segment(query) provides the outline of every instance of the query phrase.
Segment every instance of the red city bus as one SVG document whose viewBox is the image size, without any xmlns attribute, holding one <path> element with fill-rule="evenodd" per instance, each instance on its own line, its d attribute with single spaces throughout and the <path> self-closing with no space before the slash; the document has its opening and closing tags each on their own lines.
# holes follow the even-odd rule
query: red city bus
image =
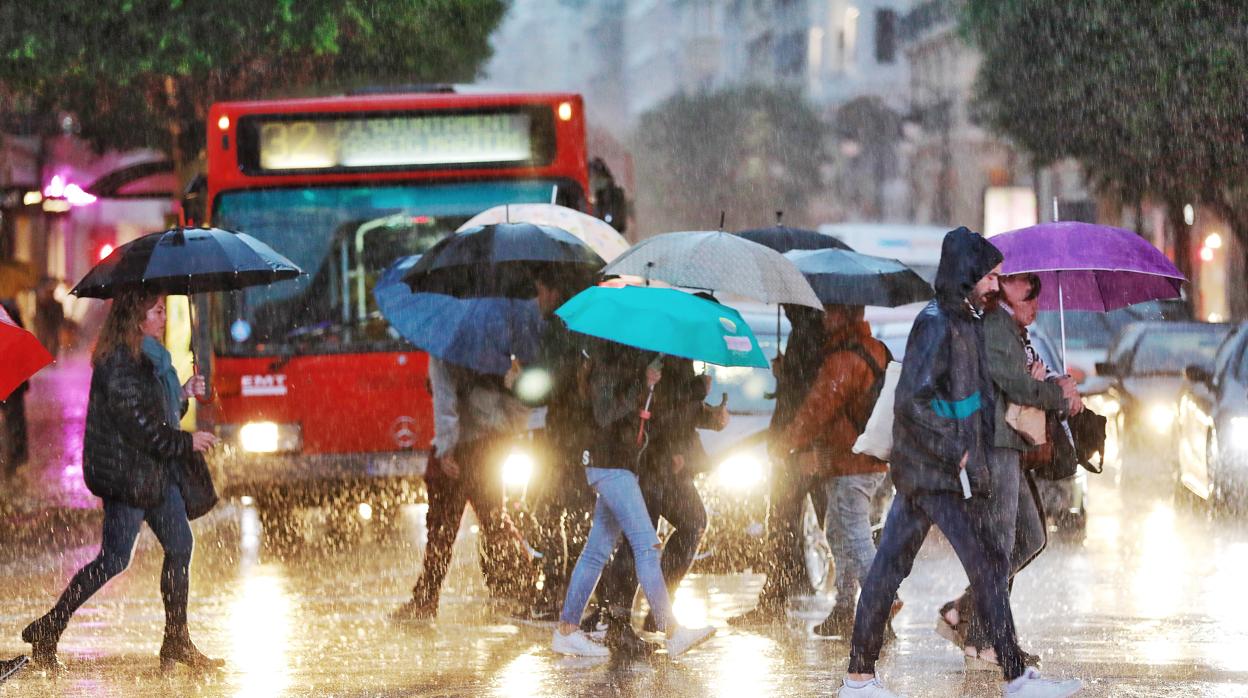
<svg viewBox="0 0 1248 698">
<path fill-rule="evenodd" d="M 588 211 L 590 174 L 582 98 L 574 94 L 462 94 L 443 89 L 435 92 L 221 103 L 211 107 L 208 126 L 206 212 L 210 224 L 254 235 L 297 263 L 307 273 L 297 279 L 215 296 L 203 309 L 212 349 L 211 379 L 216 397 L 206 409 L 226 445 L 216 464 L 224 494 L 275 495 L 300 501 L 396 484 L 404 488 L 423 472 L 432 432 L 431 403 L 426 384 L 427 357 L 396 336 L 379 314 L 370 290 L 382 271 L 396 258 L 423 252 L 481 210 L 505 203 L 553 202 Z"/>
</svg>

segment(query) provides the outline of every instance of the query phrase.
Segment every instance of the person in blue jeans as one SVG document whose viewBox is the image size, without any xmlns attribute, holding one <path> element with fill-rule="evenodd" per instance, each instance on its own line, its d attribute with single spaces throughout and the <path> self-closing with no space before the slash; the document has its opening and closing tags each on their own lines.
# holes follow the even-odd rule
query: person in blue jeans
<svg viewBox="0 0 1248 698">
<path fill-rule="evenodd" d="M 165 610 L 165 634 L 159 655 L 162 672 L 180 663 L 197 670 L 220 668 L 225 662 L 204 656 L 190 641 L 187 618 L 190 562 L 194 543 L 185 502 L 195 494 L 194 486 L 183 474 L 186 462 L 218 441 L 211 432 L 183 432 L 178 425 L 187 398 L 205 393 L 204 378 L 196 376 L 180 386 L 166 350 L 159 342 L 165 331 L 166 315 L 162 296 L 123 294 L 113 300 L 94 353 L 83 449 L 83 476 L 90 491 L 103 500 L 102 544 L 99 555 L 76 573 L 52 609 L 23 629 L 22 639 L 32 644 L 32 662 L 43 671 L 60 672 L 56 646 L 73 613 L 105 584 L 128 567 L 142 523 L 146 522 L 165 551 L 160 584 Z"/>
<path fill-rule="evenodd" d="M 595 433 L 580 454 L 588 483 L 597 495 L 590 534 L 570 578 L 559 621 L 552 639 L 552 649 L 559 654 L 609 657 L 609 649 L 590 638 L 578 625 L 603 571 L 617 547 L 621 534 L 626 538 L 633 553 L 639 583 L 652 609 L 658 630 L 666 635 L 665 645 L 670 656 L 680 655 L 714 635 L 714 627 L 684 628 L 678 625 L 660 566 L 661 545 L 645 504 L 635 469 L 646 444 L 649 416 L 644 409 L 646 397 L 662 379 L 660 362 L 629 347 L 609 342 L 598 342 L 591 356 L 587 388 Z"/>
<path fill-rule="evenodd" d="M 985 239 L 964 227 L 946 234 L 935 282 L 936 297 L 918 314 L 908 340 L 902 372 L 895 395 L 891 472 L 897 491 L 875 557 L 859 598 L 853 629 L 849 665 L 838 695 L 842 698 L 896 698 L 878 679 L 875 666 L 883 643 L 885 627 L 900 584 L 909 575 L 915 559 L 933 524 L 939 528 L 951 545 L 970 580 L 975 606 L 987 629 L 1005 680 L 1004 695 L 1019 698 L 1064 698 L 1081 690 L 1079 680 L 1050 681 L 1026 666 L 1017 643 L 1008 593 L 1009 557 L 992 536 L 992 478 L 988 458 L 994 435 L 994 392 L 987 364 L 982 323 L 986 302 L 997 292 L 1002 254 Z"/>
</svg>

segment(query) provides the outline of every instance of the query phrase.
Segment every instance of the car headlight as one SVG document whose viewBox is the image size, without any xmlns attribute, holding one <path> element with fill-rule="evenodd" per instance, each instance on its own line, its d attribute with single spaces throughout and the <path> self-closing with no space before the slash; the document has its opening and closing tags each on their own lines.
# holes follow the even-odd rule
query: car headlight
<svg viewBox="0 0 1248 698">
<path fill-rule="evenodd" d="M 765 477 L 765 470 L 763 462 L 758 458 L 752 455 L 743 453 L 731 455 L 720 463 L 715 474 L 717 480 L 720 485 L 731 489 L 744 490 L 752 488 L 762 482 Z"/>
<path fill-rule="evenodd" d="M 521 452 L 511 452 L 504 460 L 502 464 L 502 479 L 505 486 L 519 488 L 527 487 L 532 476 L 534 465 L 534 460 L 529 454 Z"/>
<path fill-rule="evenodd" d="M 299 451 L 302 446 L 301 427 L 297 424 L 276 423 L 269 421 L 247 422 L 241 426 L 229 425 L 222 425 L 219 430 L 222 439 L 228 442 L 234 442 L 244 451 L 252 453 L 277 453 Z"/>
<path fill-rule="evenodd" d="M 1158 431 L 1168 431 L 1171 427 L 1176 417 L 1176 412 L 1173 406 L 1157 404 L 1150 407 L 1148 411 L 1148 419 L 1150 424 Z"/>
<path fill-rule="evenodd" d="M 1248 451 L 1248 417 L 1232 417 L 1229 423 L 1230 429 L 1230 443 L 1234 450 L 1241 452 Z"/>
</svg>

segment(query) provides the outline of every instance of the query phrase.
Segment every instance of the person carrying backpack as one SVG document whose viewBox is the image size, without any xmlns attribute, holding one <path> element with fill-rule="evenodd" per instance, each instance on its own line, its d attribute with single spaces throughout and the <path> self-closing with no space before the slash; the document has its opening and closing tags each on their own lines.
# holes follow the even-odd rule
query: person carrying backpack
<svg viewBox="0 0 1248 698">
<path fill-rule="evenodd" d="M 827 498 L 828 537 L 836 568 L 836 602 L 828 618 L 813 629 L 820 636 L 848 635 L 852 628 L 858 586 L 870 568 L 875 553 L 870 520 L 872 498 L 883 481 L 888 465 L 872 456 L 852 453 L 852 446 L 867 423 L 883 383 L 884 371 L 890 358 L 887 348 L 873 337 L 862 306 L 826 305 L 823 317 L 824 341 L 821 369 L 791 423 L 783 430 L 779 445 L 805 474 L 822 476 Z M 894 612 L 900 608 L 900 601 L 894 603 Z"/>
</svg>

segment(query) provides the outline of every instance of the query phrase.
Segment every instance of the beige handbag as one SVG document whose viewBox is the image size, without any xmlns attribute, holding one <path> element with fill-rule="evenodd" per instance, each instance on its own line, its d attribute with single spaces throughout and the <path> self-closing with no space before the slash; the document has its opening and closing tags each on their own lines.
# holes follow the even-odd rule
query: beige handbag
<svg viewBox="0 0 1248 698">
<path fill-rule="evenodd" d="M 1008 403 L 1005 418 L 1006 423 L 1018 433 L 1029 445 L 1034 446 L 1043 444 L 1047 442 L 1046 413 L 1042 408 Z"/>
</svg>

